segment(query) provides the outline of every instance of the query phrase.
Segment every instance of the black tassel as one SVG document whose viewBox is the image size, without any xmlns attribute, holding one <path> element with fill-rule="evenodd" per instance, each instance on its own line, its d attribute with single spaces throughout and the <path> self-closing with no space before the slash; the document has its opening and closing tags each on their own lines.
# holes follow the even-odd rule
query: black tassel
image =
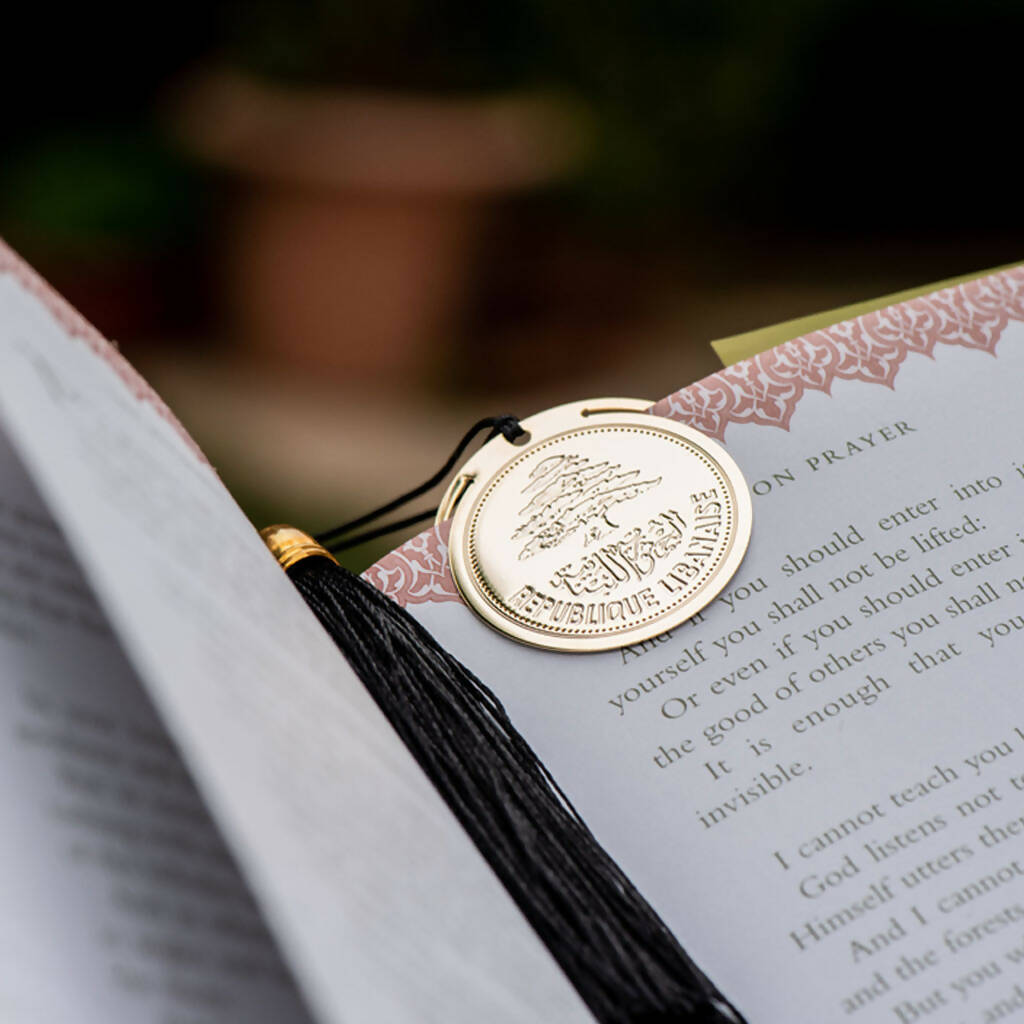
<svg viewBox="0 0 1024 1024">
<path fill-rule="evenodd" d="M 654 1024 L 684 1022 L 743 1024 L 743 1018 L 694 964 L 662 921 L 599 844 L 509 718 L 494 694 L 397 604 L 342 567 L 312 539 L 289 529 L 291 555 L 276 547 L 270 529 L 263 534 L 295 584 L 396 730 L 596 1017 L 602 1024 Z"/>
</svg>

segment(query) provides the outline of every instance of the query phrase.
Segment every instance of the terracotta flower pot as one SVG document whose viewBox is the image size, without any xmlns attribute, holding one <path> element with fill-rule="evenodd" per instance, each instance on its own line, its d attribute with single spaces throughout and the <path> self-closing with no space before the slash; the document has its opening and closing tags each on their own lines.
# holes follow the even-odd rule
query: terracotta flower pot
<svg viewBox="0 0 1024 1024">
<path fill-rule="evenodd" d="M 544 183 L 567 169 L 580 151 L 580 118 L 570 109 L 547 98 L 441 99 L 287 89 L 223 73 L 194 82 L 178 109 L 178 121 L 191 149 L 205 159 L 234 173 L 239 182 L 226 252 L 226 293 L 234 326 L 248 344 L 279 359 L 338 376 L 415 375 L 440 359 L 441 344 L 455 327 L 484 213 L 496 195 Z"/>
</svg>

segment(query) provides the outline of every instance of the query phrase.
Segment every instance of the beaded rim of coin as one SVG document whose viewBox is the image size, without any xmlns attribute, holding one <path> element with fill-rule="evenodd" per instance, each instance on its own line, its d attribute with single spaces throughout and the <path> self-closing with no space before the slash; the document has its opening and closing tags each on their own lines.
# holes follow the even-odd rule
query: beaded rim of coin
<svg viewBox="0 0 1024 1024">
<path fill-rule="evenodd" d="M 717 596 L 733 576 L 745 554 L 752 527 L 752 506 L 748 487 L 736 463 L 718 443 L 686 425 L 647 412 L 653 403 L 635 399 L 600 398 L 558 406 L 521 421 L 526 434 L 515 443 L 496 437 L 468 461 L 450 485 L 437 513 L 437 522 L 452 518 L 448 553 L 454 580 L 467 605 L 490 626 L 521 643 L 556 651 L 591 652 L 620 648 L 655 637 L 691 618 Z"/>
</svg>

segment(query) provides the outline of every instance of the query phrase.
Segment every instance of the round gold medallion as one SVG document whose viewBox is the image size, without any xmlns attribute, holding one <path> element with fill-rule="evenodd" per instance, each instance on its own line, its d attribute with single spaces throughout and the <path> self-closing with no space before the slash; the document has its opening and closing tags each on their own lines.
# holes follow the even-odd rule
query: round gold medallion
<svg viewBox="0 0 1024 1024">
<path fill-rule="evenodd" d="M 438 513 L 438 520 L 453 518 L 448 550 L 454 579 L 467 604 L 490 625 L 520 642 L 561 651 L 598 651 L 626 646 L 660 634 L 696 614 L 723 589 L 742 561 L 751 532 L 752 509 L 748 488 L 736 464 L 721 446 L 688 426 L 644 412 L 652 403 L 630 399 L 598 399 L 556 407 L 521 422 L 528 434 L 514 445 L 501 437 L 489 442 L 469 461 L 451 485 Z"/>
</svg>

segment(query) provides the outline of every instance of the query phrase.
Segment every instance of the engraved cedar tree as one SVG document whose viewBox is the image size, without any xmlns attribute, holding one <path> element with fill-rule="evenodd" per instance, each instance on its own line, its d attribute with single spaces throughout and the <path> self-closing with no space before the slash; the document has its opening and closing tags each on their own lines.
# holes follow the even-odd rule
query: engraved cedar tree
<svg viewBox="0 0 1024 1024">
<path fill-rule="evenodd" d="M 660 484 L 662 477 L 645 480 L 636 479 L 641 475 L 638 469 L 623 470 L 621 465 L 606 461 L 596 462 L 578 455 L 556 455 L 543 460 L 531 471 L 529 481 L 520 493 L 533 495 L 519 513 L 521 522 L 510 538 L 515 541 L 528 538 L 518 556 L 520 560 L 528 559 L 540 551 L 556 547 L 582 529 L 585 545 L 600 539 L 618 526 L 608 518 L 608 512 L 616 505 L 636 498 Z"/>
</svg>

